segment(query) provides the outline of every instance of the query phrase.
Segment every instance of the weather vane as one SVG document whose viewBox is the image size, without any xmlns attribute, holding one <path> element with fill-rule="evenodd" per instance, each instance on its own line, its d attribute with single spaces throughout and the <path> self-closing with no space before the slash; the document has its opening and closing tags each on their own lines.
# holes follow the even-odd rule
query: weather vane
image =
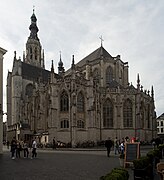
<svg viewBox="0 0 164 180">
<path fill-rule="evenodd" d="M 33 14 L 35 11 L 35 6 L 33 4 Z"/>
<path fill-rule="evenodd" d="M 103 40 L 104 41 L 102 37 L 102 34 L 101 37 L 99 37 L 101 41 L 101 47 L 102 45 Z"/>
</svg>

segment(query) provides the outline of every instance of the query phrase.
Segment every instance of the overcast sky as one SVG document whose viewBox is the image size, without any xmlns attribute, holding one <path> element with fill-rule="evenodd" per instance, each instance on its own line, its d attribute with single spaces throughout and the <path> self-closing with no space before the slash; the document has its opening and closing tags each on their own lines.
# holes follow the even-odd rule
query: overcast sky
<svg viewBox="0 0 164 180">
<path fill-rule="evenodd" d="M 99 37 L 102 35 L 103 39 L 103 46 L 112 56 L 121 55 L 122 61 L 129 63 L 129 82 L 133 84 L 136 88 L 137 75 L 139 72 L 141 83 L 144 89 L 150 90 L 153 84 L 155 95 L 155 103 L 157 115 L 158 116 L 164 113 L 164 56 L 164 0 L 45 0 L 4 0 L 0 0 L 0 46 L 8 51 L 4 57 L 4 111 L 6 111 L 6 84 L 7 72 L 12 70 L 13 59 L 15 49 L 17 52 L 17 59 L 20 55 L 21 60 L 27 39 L 30 33 L 29 28 L 31 21 L 30 17 L 31 17 L 33 10 L 33 6 L 35 6 L 35 14 L 37 18 L 37 23 L 39 30 L 38 35 L 45 53 L 45 61 L 46 69 L 50 70 L 52 58 L 54 62 L 55 69 L 56 73 L 59 59 L 59 51 L 61 51 L 63 63 L 66 70 L 70 67 L 73 53 L 75 56 L 75 64 L 83 58 L 101 46 Z"/>
</svg>

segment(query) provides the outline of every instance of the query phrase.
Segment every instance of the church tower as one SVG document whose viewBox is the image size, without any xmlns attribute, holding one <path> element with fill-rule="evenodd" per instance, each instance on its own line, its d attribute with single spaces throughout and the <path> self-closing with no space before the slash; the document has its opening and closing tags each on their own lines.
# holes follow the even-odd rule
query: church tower
<svg viewBox="0 0 164 180">
<path fill-rule="evenodd" d="M 40 41 L 38 37 L 38 34 L 37 34 L 39 30 L 37 26 L 37 19 L 34 12 L 34 8 L 33 11 L 33 13 L 31 17 L 31 25 L 29 26 L 29 30 L 31 31 L 26 44 L 26 55 L 24 55 L 24 59 L 23 60 L 24 62 L 44 69 L 45 68 L 44 63 L 44 51 L 42 49 Z"/>
</svg>

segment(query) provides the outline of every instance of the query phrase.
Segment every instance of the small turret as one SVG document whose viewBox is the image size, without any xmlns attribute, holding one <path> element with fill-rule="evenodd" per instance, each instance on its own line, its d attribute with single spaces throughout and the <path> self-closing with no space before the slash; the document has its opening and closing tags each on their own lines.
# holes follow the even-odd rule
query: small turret
<svg viewBox="0 0 164 180">
<path fill-rule="evenodd" d="M 72 64 L 71 68 L 74 69 L 75 69 L 75 66 L 74 55 L 72 55 Z"/>
<path fill-rule="evenodd" d="M 51 69 L 51 73 L 54 73 L 54 68 L 53 61 L 52 59 Z"/>
<path fill-rule="evenodd" d="M 151 94 L 151 95 L 154 100 L 154 90 L 152 85 Z"/>
<path fill-rule="evenodd" d="M 60 59 L 58 65 L 58 74 L 61 74 L 65 72 L 63 65 L 63 63 L 61 57 L 61 51 L 60 53 Z"/>
<path fill-rule="evenodd" d="M 138 72 L 137 79 L 137 89 L 139 92 L 140 88 L 140 81 L 139 74 Z"/>
</svg>

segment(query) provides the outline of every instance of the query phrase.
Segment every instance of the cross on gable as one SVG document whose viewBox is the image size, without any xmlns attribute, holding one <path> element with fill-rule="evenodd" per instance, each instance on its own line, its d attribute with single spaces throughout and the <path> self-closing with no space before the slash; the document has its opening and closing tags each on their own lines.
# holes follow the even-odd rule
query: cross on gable
<svg viewBox="0 0 164 180">
<path fill-rule="evenodd" d="M 103 40 L 104 41 L 102 37 L 102 34 L 101 37 L 99 37 L 101 41 L 101 47 L 102 45 Z"/>
</svg>

